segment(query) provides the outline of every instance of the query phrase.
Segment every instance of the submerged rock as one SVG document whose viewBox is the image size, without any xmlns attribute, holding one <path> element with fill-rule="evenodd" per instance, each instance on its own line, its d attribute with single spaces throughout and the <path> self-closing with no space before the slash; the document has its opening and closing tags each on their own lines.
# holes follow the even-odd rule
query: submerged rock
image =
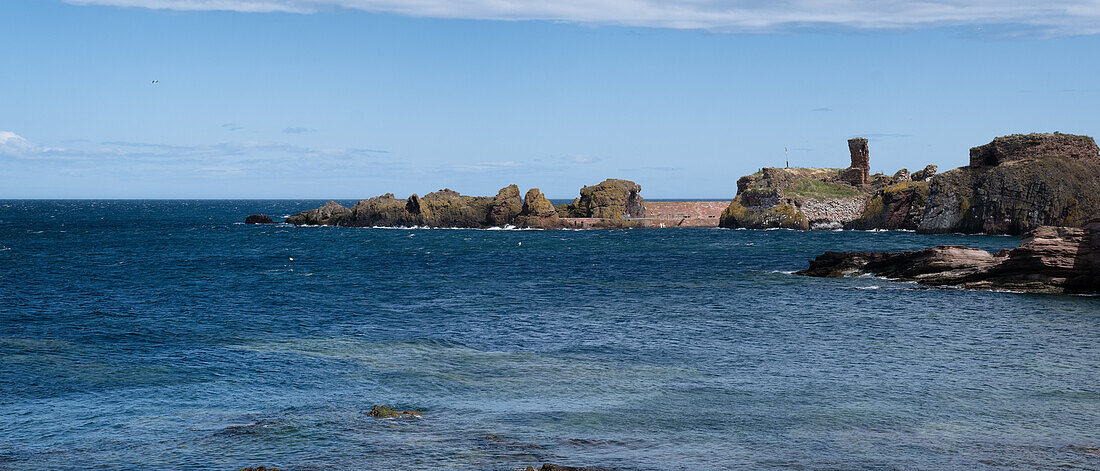
<svg viewBox="0 0 1100 471">
<path fill-rule="evenodd" d="M 1080 228 L 1043 226 L 1028 233 L 1017 248 L 993 254 L 983 250 L 959 246 L 939 246 L 917 251 L 893 253 L 877 252 L 827 252 L 811 261 L 809 268 L 795 274 L 822 277 L 833 277 L 870 274 L 935 286 L 955 286 L 973 289 L 1002 289 L 1031 292 L 1100 293 L 1100 219 Z"/>
<path fill-rule="evenodd" d="M 261 214 L 254 214 L 246 217 L 245 224 L 273 224 L 274 222 L 269 216 Z"/>
<path fill-rule="evenodd" d="M 558 465 L 550 463 L 545 463 L 539 468 L 535 468 L 531 466 L 526 467 L 523 471 L 611 471 L 606 468 L 590 467 L 578 467 Z"/>
<path fill-rule="evenodd" d="M 400 411 L 384 405 L 374 405 L 368 413 L 369 417 L 380 418 L 416 417 L 421 417 L 421 411 L 405 410 Z"/>
</svg>

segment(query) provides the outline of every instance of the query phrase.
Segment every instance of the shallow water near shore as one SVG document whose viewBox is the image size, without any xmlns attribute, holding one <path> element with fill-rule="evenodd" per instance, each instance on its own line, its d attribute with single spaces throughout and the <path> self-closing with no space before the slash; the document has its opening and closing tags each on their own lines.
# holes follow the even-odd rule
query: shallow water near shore
<svg viewBox="0 0 1100 471">
<path fill-rule="evenodd" d="M 552 231 L 373 229 L 239 224 L 250 213 L 280 216 L 319 206 L 323 201 L 0 201 L 0 469 L 227 469 L 264 465 L 283 469 L 508 470 L 548 462 L 632 470 L 692 469 L 1100 469 L 1100 298 L 930 289 L 874 278 L 819 279 L 791 275 L 825 250 L 912 250 L 946 243 L 996 250 L 1017 245 L 1019 238 L 894 232 L 679 229 Z M 420 418 L 375 419 L 366 415 L 374 403 L 424 411 Z"/>
</svg>

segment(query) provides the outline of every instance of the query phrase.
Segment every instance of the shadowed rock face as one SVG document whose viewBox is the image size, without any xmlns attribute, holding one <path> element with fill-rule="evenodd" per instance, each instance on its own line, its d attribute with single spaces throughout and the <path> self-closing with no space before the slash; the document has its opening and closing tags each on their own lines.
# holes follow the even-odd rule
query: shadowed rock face
<svg viewBox="0 0 1100 471">
<path fill-rule="evenodd" d="M 247 217 L 244 222 L 247 224 L 273 224 L 274 222 L 269 216 L 261 214 L 255 214 Z"/>
<path fill-rule="evenodd" d="M 1005 289 L 1030 292 L 1100 292 L 1100 221 L 1094 221 L 1081 228 L 1043 226 L 1028 233 L 1017 248 L 992 254 L 987 251 L 959 246 L 939 246 L 912 252 L 889 253 L 877 252 L 827 252 L 811 261 L 808 269 L 796 273 L 809 276 L 830 277 L 870 274 L 935 286 L 955 286 L 974 289 Z"/>
<path fill-rule="evenodd" d="M 1000 165 L 1006 162 L 1052 156 L 1068 159 L 1091 161 L 1100 161 L 1100 149 L 1090 136 L 1056 133 L 1050 134 L 1044 133 L 1020 134 L 998 137 L 990 143 L 970 149 L 970 167 L 975 168 Z"/>
<path fill-rule="evenodd" d="M 976 168 L 964 167 L 937 175 L 931 181 L 927 206 L 917 231 L 928 233 L 954 232 L 998 234 L 1021 234 L 1044 225 L 1079 227 L 1095 215 L 1100 214 L 1100 161 L 1059 156 L 1045 156 L 1005 162 L 997 166 Z"/>
</svg>

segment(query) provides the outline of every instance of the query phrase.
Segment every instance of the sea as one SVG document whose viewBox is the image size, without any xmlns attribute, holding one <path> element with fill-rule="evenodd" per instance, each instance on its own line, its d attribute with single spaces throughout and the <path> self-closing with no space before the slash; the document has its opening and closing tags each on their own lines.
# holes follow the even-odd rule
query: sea
<svg viewBox="0 0 1100 471">
<path fill-rule="evenodd" d="M 827 250 L 896 251 L 953 243 L 994 250 L 1017 246 L 1018 237 L 903 232 L 752 230 L 698 228 L 577 231 L 353 228 L 242 224 L 246 215 L 260 212 L 278 218 L 321 205 L 324 201 L 0 200 L 0 470 L 232 470 L 260 466 L 291 470 L 513 470 L 547 463 L 618 470 L 964 470 L 1100 469 L 1100 297 L 936 289 L 871 277 L 821 279 L 792 274 Z M 420 411 L 420 417 L 378 419 L 367 414 L 375 404 Z"/>
</svg>

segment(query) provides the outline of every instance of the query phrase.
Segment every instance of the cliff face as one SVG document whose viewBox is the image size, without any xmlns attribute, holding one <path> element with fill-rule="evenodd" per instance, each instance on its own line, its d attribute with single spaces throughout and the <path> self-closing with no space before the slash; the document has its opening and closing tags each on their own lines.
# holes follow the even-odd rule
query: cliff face
<svg viewBox="0 0 1100 471">
<path fill-rule="evenodd" d="M 997 138 L 992 143 L 971 149 L 972 166 L 960 168 L 937 175 L 931 181 L 926 209 L 917 230 L 924 232 L 949 232 L 1007 234 L 1020 234 L 1044 225 L 1078 227 L 1100 212 L 1100 159 L 1095 142 L 1086 136 L 1075 136 L 1060 134 L 1033 134 Z"/>
</svg>

